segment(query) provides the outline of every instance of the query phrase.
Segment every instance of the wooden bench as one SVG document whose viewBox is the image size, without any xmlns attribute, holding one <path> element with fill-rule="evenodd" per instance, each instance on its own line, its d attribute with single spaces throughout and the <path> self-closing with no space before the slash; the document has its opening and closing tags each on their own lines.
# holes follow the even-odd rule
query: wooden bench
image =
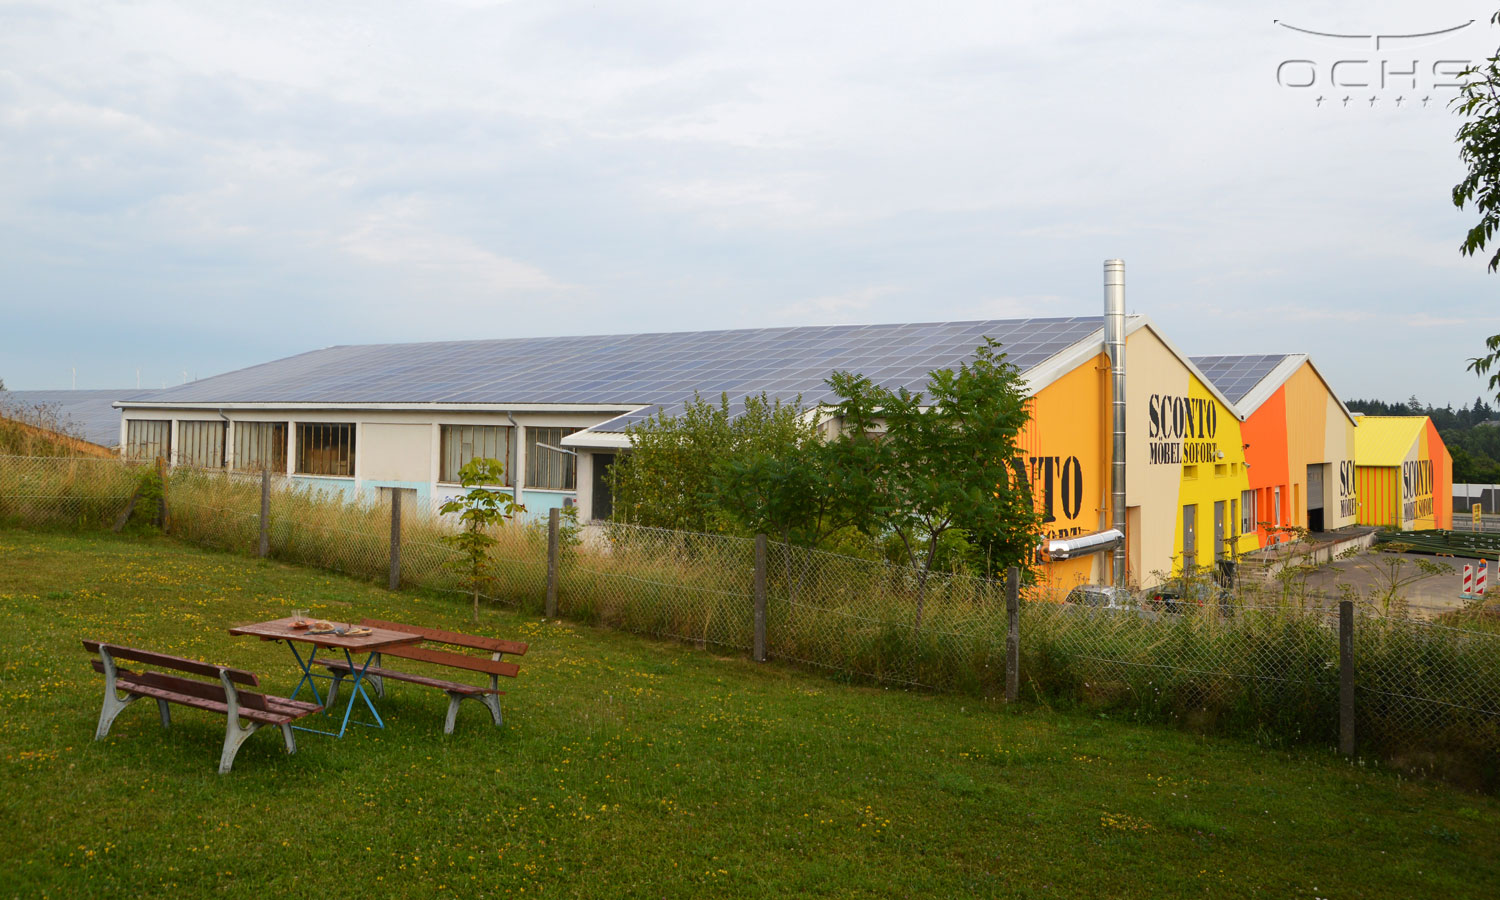
<svg viewBox="0 0 1500 900">
<path fill-rule="evenodd" d="M 453 734 L 460 703 L 466 699 L 476 700 L 487 707 L 497 728 L 503 724 L 499 695 L 498 676 L 516 677 L 520 668 L 516 663 L 503 661 L 504 654 L 524 655 L 529 647 L 526 643 L 477 636 L 436 629 L 365 618 L 360 625 L 421 635 L 424 644 L 433 643 L 490 652 L 488 658 L 452 651 L 430 649 L 424 646 L 400 646 L 373 653 L 365 674 L 378 695 L 384 697 L 384 680 L 391 679 L 443 690 L 449 697 L 444 733 Z M 488 687 L 425 676 L 383 667 L 383 655 L 489 674 Z M 342 678 L 353 677 L 349 665 L 345 660 L 317 659 L 317 663 L 329 669 L 334 677 L 327 701 L 330 706 L 335 702 Z"/>
<path fill-rule="evenodd" d="M 259 677 L 248 671 L 210 664 L 202 661 L 93 641 L 83 640 L 84 649 L 99 655 L 91 661 L 94 669 L 105 676 L 104 700 L 94 740 L 104 739 L 116 717 L 127 706 L 144 696 L 156 699 L 163 728 L 170 726 L 169 704 L 174 703 L 224 714 L 228 720 L 218 773 L 228 773 L 240 746 L 264 724 L 280 727 L 288 754 L 296 752 L 291 722 L 323 709 L 318 705 L 240 689 L 237 685 L 258 687 Z M 149 666 L 218 680 L 217 684 L 151 670 L 137 672 L 119 668 L 115 660 L 128 660 Z"/>
</svg>

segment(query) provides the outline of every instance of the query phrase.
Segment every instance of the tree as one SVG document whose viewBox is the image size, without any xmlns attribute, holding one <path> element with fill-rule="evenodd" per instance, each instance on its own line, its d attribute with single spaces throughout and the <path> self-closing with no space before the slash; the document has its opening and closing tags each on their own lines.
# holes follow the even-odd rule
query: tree
<svg viewBox="0 0 1500 900">
<path fill-rule="evenodd" d="M 833 444 L 837 467 L 850 495 L 864 498 L 859 514 L 861 526 L 873 533 L 896 535 L 908 564 L 919 570 L 915 627 L 920 628 L 927 582 L 943 536 L 952 530 L 962 530 L 984 549 L 992 568 L 1029 563 L 1036 544 L 1039 520 L 1028 488 L 1012 479 L 1011 461 L 1018 455 L 1018 440 L 1030 417 L 1020 373 L 999 350 L 1000 344 L 987 338 L 970 364 L 929 372 L 930 397 L 903 389 L 892 391 L 850 373 L 836 373 L 828 382 L 842 400 L 833 411 L 843 422 L 843 432 Z"/>
<path fill-rule="evenodd" d="M 726 458 L 713 467 L 710 485 L 712 502 L 739 522 L 748 533 L 765 533 L 777 536 L 784 543 L 816 547 L 830 534 L 851 523 L 845 513 L 845 491 L 831 468 L 831 457 L 826 446 L 811 432 L 795 442 L 773 450 L 759 450 Z"/>
<path fill-rule="evenodd" d="M 618 518 L 645 526 L 705 532 L 737 532 L 764 527 L 766 514 L 777 520 L 785 513 L 761 509 L 760 500 L 746 494 L 748 482 L 736 482 L 735 471 L 740 466 L 755 469 L 756 480 L 770 478 L 768 461 L 788 459 L 799 448 L 816 441 L 818 427 L 799 397 L 787 404 L 764 395 L 745 398 L 742 411 L 733 410 L 725 393 L 715 405 L 696 395 L 676 417 L 663 411 L 628 430 L 632 448 L 612 465 L 609 476 Z M 725 487 L 732 482 L 737 486 L 731 491 Z"/>
<path fill-rule="evenodd" d="M 1455 111 L 1466 118 L 1457 134 L 1460 158 L 1468 169 L 1467 175 L 1452 189 L 1452 201 L 1461 210 L 1471 202 L 1480 215 L 1479 222 L 1468 230 L 1460 249 L 1467 257 L 1486 250 L 1500 225 L 1500 49 L 1482 65 L 1471 68 L 1465 73 L 1467 77 L 1453 103 Z M 1500 358 L 1500 334 L 1489 336 L 1486 342 L 1487 354 L 1470 360 L 1468 368 L 1481 377 L 1489 375 L 1488 386 L 1500 393 L 1500 369 L 1494 366 Z M 1490 273 L 1500 269 L 1500 246 L 1495 246 L 1488 263 Z M 1500 24 L 1500 11 L 1491 17 L 1492 24 Z"/>
<path fill-rule="evenodd" d="M 473 594 L 473 622 L 478 623 L 480 587 L 490 571 L 489 552 L 497 541 L 488 529 L 524 510 L 509 493 L 490 489 L 503 484 L 503 464 L 497 459 L 478 457 L 464 464 L 459 471 L 460 482 L 467 492 L 444 503 L 440 511 L 445 514 L 458 513 L 463 527 L 458 533 L 442 537 L 442 541 L 462 553 L 464 570 Z"/>
</svg>

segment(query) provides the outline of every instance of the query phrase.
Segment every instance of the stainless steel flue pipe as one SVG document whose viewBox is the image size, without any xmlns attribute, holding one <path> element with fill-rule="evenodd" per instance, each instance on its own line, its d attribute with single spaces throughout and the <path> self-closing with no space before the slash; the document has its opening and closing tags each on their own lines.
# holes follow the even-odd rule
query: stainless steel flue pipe
<svg viewBox="0 0 1500 900">
<path fill-rule="evenodd" d="M 1112 435 L 1111 497 L 1113 528 L 1123 534 L 1126 529 L 1126 391 L 1125 372 L 1125 292 L 1123 260 L 1111 259 L 1104 262 L 1104 329 L 1106 348 L 1111 370 Z M 1115 586 L 1122 589 L 1126 587 L 1126 542 L 1122 541 L 1113 549 L 1112 580 Z"/>
</svg>

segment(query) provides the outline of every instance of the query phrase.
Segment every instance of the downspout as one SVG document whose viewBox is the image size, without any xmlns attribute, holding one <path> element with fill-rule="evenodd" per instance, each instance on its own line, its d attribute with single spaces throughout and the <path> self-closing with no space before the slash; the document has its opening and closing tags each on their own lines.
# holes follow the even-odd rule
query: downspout
<svg viewBox="0 0 1500 900">
<path fill-rule="evenodd" d="M 512 471 L 513 485 L 513 501 L 517 507 L 523 507 L 522 472 Z M 506 416 L 513 430 L 513 434 L 517 443 L 517 451 L 514 455 L 516 459 L 520 457 L 521 428 L 510 411 L 506 411 Z"/>
<path fill-rule="evenodd" d="M 232 425 L 232 420 L 227 416 L 222 408 L 215 410 L 225 424 L 225 432 L 224 445 L 222 449 L 222 460 L 223 466 L 226 471 L 230 471 L 232 468 L 230 433 Z"/>
<path fill-rule="evenodd" d="M 1105 337 L 1107 353 L 1111 367 L 1112 447 L 1111 500 L 1113 527 L 1123 534 L 1126 529 L 1126 421 L 1125 346 L 1125 293 L 1123 260 L 1111 259 L 1104 262 Z M 1114 585 L 1122 590 L 1126 587 L 1126 567 L 1127 541 L 1123 541 L 1113 552 L 1112 572 Z"/>
</svg>

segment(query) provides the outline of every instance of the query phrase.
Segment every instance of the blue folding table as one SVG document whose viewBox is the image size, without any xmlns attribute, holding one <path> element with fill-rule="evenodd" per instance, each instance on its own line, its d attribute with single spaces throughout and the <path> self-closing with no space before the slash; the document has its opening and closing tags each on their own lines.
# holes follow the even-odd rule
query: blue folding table
<svg viewBox="0 0 1500 900">
<path fill-rule="evenodd" d="M 362 701 L 374 719 L 373 723 L 355 720 L 355 724 L 384 728 L 383 721 L 365 687 L 367 669 L 382 650 L 398 645 L 420 643 L 421 635 L 378 628 L 371 629 L 369 634 L 310 633 L 310 629 L 294 628 L 292 617 L 230 628 L 231 635 L 255 636 L 267 641 L 286 641 L 303 675 L 289 697 L 294 700 L 305 686 L 311 690 L 315 703 L 325 705 L 314 679 L 323 678 L 332 680 L 332 676 L 312 671 L 319 650 L 342 651 L 352 677 L 352 686 L 342 720 L 336 732 L 298 726 L 292 726 L 300 730 L 342 737 L 351 721 L 351 715 L 356 703 Z M 300 642 L 311 646 L 305 658 L 296 647 Z M 358 665 L 352 657 L 356 654 L 364 654 L 364 662 Z M 336 715 L 333 709 L 325 709 L 325 714 Z M 334 623 L 345 628 L 354 627 L 343 623 Z"/>
</svg>

